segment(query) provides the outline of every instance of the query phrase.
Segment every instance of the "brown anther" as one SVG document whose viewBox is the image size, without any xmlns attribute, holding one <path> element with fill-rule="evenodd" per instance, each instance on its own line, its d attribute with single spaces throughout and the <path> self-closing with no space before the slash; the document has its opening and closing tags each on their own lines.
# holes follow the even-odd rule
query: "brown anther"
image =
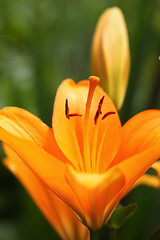
<svg viewBox="0 0 160 240">
<path fill-rule="evenodd" d="M 103 120 L 110 115 L 115 114 L 116 114 L 116 112 L 108 111 L 110 112 L 105 113 L 102 118 L 102 120 Z"/>
<path fill-rule="evenodd" d="M 101 111 L 102 103 L 103 105 L 104 95 L 100 100 L 98 107 L 98 110 Z"/>
<path fill-rule="evenodd" d="M 65 108 L 65 114 L 68 119 L 69 112 L 68 101 L 68 99 L 66 99 Z"/>
<path fill-rule="evenodd" d="M 94 119 L 95 126 L 97 123 L 97 122 L 99 115 L 99 111 L 97 109 Z"/>
<path fill-rule="evenodd" d="M 66 99 L 65 106 L 65 112 L 66 118 L 70 119 L 70 117 L 79 116 L 83 116 L 81 114 L 75 113 L 69 114 L 68 100 L 69 99 Z"/>
<path fill-rule="evenodd" d="M 95 126 L 97 124 L 97 120 L 98 120 L 100 114 L 102 114 L 101 110 L 104 98 L 104 95 L 100 100 L 98 105 L 98 109 L 97 110 L 94 118 Z"/>
<path fill-rule="evenodd" d="M 69 119 L 70 117 L 79 116 L 83 116 L 80 114 L 74 113 L 72 114 L 68 114 Z"/>
</svg>

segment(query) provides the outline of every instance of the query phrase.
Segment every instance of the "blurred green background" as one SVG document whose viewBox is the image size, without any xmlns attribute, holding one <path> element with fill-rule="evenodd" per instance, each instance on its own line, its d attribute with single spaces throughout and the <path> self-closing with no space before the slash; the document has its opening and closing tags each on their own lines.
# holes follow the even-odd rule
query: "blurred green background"
<svg viewBox="0 0 160 240">
<path fill-rule="evenodd" d="M 131 56 L 131 69 L 130 80 L 126 98 L 120 114 L 123 123 L 136 113 L 149 108 L 160 108 L 160 63 L 157 58 L 160 54 L 160 0 L 97 0 L 79 0 L 81 1 L 71 0 L 0 0 L 0 108 L 12 105 L 24 108 L 40 117 L 46 123 L 51 126 L 51 120 L 54 97 L 58 86 L 63 79 L 70 77 L 77 81 L 88 78 L 91 74 L 90 69 L 90 48 L 93 34 L 96 23 L 101 13 L 108 7 L 116 5 L 121 8 L 125 16 L 128 28 L 130 42 Z M 0 240 L 51 240 L 59 238 L 44 218 L 23 188 L 20 184 L 1 164 L 0 169 Z M 138 211 L 119 232 L 119 239 L 128 240 L 142 240 L 146 238 L 160 222 L 160 190 L 156 190 L 141 186 L 128 195 L 123 201 L 124 204 L 138 202 Z M 3 157 L 2 150 L 0 157 Z"/>
</svg>

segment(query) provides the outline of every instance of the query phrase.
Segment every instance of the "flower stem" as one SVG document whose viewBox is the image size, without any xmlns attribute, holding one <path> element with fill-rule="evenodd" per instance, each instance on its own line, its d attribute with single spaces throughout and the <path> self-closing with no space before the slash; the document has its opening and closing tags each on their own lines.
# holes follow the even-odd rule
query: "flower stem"
<svg viewBox="0 0 160 240">
<path fill-rule="evenodd" d="M 99 231 L 90 231 L 90 240 L 100 240 L 99 235 Z"/>
<path fill-rule="evenodd" d="M 117 240 L 117 230 L 114 228 L 110 227 L 109 229 L 108 227 L 108 240 Z"/>
</svg>

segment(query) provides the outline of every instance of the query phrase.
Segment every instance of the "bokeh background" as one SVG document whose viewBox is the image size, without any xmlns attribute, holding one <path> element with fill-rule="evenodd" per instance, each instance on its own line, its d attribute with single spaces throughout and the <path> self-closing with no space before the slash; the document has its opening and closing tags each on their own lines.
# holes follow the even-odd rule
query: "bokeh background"
<svg viewBox="0 0 160 240">
<path fill-rule="evenodd" d="M 107 7 L 118 6 L 122 9 L 126 19 L 129 34 L 131 55 L 131 69 L 130 80 L 125 102 L 120 114 L 123 123 L 136 113 L 149 108 L 160 108 L 160 63 L 157 58 L 160 54 L 160 0 L 97 0 L 79 0 L 81 1 L 71 0 L 0 0 L 0 108 L 13 105 L 24 108 L 40 117 L 46 123 L 51 126 L 51 118 L 54 99 L 57 87 L 63 79 L 70 77 L 77 81 L 88 78 L 91 74 L 90 65 L 90 49 L 92 38 L 96 23 L 100 15 Z M 0 163 L 0 240 L 47 240 L 60 239 L 44 218 L 21 185 Z M 118 233 L 118 239 L 129 240 L 142 240 L 146 238 L 160 222 L 160 190 L 152 189 L 148 187 L 140 186 L 128 195 L 122 202 L 125 204 L 136 202 L 138 203 L 138 209 L 136 213 L 124 226 Z M 4 156 L 1 148 L 0 155 L 0 159 Z"/>
</svg>

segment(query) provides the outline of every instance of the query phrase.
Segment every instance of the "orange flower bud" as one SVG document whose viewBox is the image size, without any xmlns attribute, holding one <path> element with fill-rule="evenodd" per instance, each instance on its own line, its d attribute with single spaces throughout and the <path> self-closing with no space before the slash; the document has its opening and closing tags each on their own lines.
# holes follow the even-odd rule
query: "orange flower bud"
<svg viewBox="0 0 160 240">
<path fill-rule="evenodd" d="M 102 15 L 99 20 L 94 34 L 92 46 L 91 55 L 92 74 L 101 77 L 101 83 L 103 87 L 107 92 L 114 102 L 117 108 L 120 109 L 123 103 L 127 87 L 130 68 L 130 57 L 128 36 L 127 29 L 124 17 L 121 11 L 118 7 L 114 7 L 106 10 Z"/>
</svg>

